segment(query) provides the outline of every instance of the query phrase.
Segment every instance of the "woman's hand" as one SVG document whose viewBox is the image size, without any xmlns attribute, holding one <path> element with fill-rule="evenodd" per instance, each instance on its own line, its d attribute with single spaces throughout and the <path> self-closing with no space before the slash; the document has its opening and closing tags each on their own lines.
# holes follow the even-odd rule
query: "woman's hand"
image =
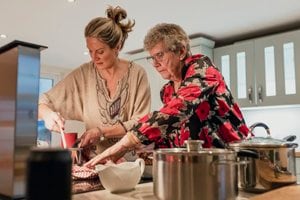
<svg viewBox="0 0 300 200">
<path fill-rule="evenodd" d="M 79 144 L 79 147 L 83 147 L 87 146 L 87 145 L 95 142 L 100 139 L 101 133 L 99 129 L 100 128 L 93 128 L 91 129 L 90 129 L 83 133 L 80 139 L 81 140 Z"/>
<path fill-rule="evenodd" d="M 84 166 L 91 168 L 95 168 L 93 167 L 97 164 L 104 164 L 108 161 L 116 162 L 118 160 L 126 153 L 127 149 L 128 148 L 123 148 L 120 142 L 119 142 L 107 149 L 105 151 L 91 159 L 91 160 L 84 164 Z"/>
<path fill-rule="evenodd" d="M 50 111 L 52 112 L 48 112 L 45 116 L 44 114 L 45 127 L 50 130 L 53 131 L 60 132 L 60 128 L 62 128 L 64 130 L 65 119 L 59 114 L 61 113 Z"/>
<path fill-rule="evenodd" d="M 111 160 L 114 162 L 118 161 L 121 157 L 123 157 L 126 152 L 131 149 L 137 147 L 138 143 L 139 145 L 139 140 L 131 133 L 129 132 L 118 142 L 109 148 L 107 149 L 102 153 L 98 155 L 83 165 L 90 168 L 92 168 L 97 164 L 101 163 L 105 163 L 109 160 Z M 134 139 L 132 138 L 135 137 Z"/>
<path fill-rule="evenodd" d="M 45 127 L 50 130 L 53 131 L 60 132 L 60 128 L 62 128 L 64 130 L 65 119 L 63 117 L 59 112 L 55 112 L 51 109 L 45 104 L 39 104 L 38 111 L 38 113 L 39 119 L 43 119 L 45 122 Z"/>
</svg>

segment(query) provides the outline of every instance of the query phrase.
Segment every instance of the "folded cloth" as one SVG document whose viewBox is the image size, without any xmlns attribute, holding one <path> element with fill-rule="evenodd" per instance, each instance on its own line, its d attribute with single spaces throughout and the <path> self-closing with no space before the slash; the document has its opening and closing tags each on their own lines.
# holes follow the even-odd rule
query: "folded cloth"
<svg viewBox="0 0 300 200">
<path fill-rule="evenodd" d="M 98 173 L 94 170 L 87 167 L 75 165 L 73 165 L 72 170 L 72 179 L 75 180 L 89 179 L 93 179 L 98 177 Z"/>
</svg>

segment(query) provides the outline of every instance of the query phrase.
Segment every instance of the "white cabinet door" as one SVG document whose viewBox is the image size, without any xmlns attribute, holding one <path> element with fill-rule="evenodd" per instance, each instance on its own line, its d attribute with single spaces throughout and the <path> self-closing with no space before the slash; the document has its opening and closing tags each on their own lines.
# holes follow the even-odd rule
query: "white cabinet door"
<svg viewBox="0 0 300 200">
<path fill-rule="evenodd" d="M 300 30 L 291 32 L 250 40 L 240 42 L 227 46 L 214 49 L 214 62 L 220 69 L 235 98 L 241 107 L 263 106 L 295 104 L 300 104 Z"/>
<path fill-rule="evenodd" d="M 214 62 L 216 66 L 220 69 L 226 82 L 232 93 L 235 99 L 239 104 L 240 106 L 244 107 L 248 106 L 252 106 L 256 104 L 255 89 L 255 82 L 254 59 L 254 45 L 253 41 L 245 41 L 247 42 L 236 43 L 236 44 L 218 48 L 214 49 Z"/>
<path fill-rule="evenodd" d="M 252 106 L 256 104 L 257 103 L 257 99 L 255 93 L 255 76 L 254 57 L 254 53 L 253 49 L 254 45 L 253 41 L 246 41 L 244 42 L 238 43 L 234 45 L 233 46 L 233 50 L 234 54 L 233 59 L 233 69 L 235 73 L 231 76 L 235 77 L 231 79 L 235 80 L 235 88 L 236 92 L 235 97 L 237 101 L 238 101 L 240 106 L 244 107 L 248 106 Z"/>
<path fill-rule="evenodd" d="M 230 46 L 218 47 L 220 48 L 215 48 L 213 52 L 214 56 L 214 63 L 216 67 L 220 70 L 224 78 L 227 85 L 231 91 L 234 97 L 235 95 L 236 97 L 236 67 L 234 67 L 233 57 L 234 57 L 233 45 L 228 45 Z"/>
<path fill-rule="evenodd" d="M 292 31 L 294 32 L 285 33 L 267 37 L 261 38 L 255 40 L 255 56 L 256 78 L 256 90 L 258 97 L 258 104 L 263 106 L 268 105 L 293 104 L 300 104 L 300 70 L 299 72 L 300 64 L 300 31 Z"/>
</svg>

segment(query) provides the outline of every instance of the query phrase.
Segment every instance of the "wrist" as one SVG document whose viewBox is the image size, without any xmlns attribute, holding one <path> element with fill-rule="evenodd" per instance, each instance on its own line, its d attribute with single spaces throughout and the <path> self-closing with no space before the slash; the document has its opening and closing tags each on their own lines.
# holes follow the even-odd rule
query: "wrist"
<svg viewBox="0 0 300 200">
<path fill-rule="evenodd" d="M 124 130 L 126 134 L 127 131 L 128 133 L 128 131 L 124 124 L 121 120 L 118 120 L 118 122 Z"/>
<path fill-rule="evenodd" d="M 104 141 L 105 140 L 105 136 L 104 133 L 100 127 L 97 127 L 98 131 L 99 131 L 99 135 L 100 141 Z"/>
<path fill-rule="evenodd" d="M 130 146 L 134 146 L 140 143 L 139 139 L 131 132 L 129 132 L 131 131 L 127 132 L 126 137 L 127 135 L 128 142 Z"/>
</svg>

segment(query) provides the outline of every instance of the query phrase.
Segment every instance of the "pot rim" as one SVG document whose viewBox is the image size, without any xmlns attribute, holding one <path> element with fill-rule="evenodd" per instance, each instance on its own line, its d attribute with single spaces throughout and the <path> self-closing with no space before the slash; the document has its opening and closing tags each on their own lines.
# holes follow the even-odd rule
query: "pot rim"
<svg viewBox="0 0 300 200">
<path fill-rule="evenodd" d="M 214 155 L 231 154 L 236 154 L 236 151 L 227 149 L 208 148 L 203 148 L 197 151 L 187 151 L 187 149 L 185 148 L 161 148 L 163 149 L 158 149 L 153 152 L 157 154 L 179 155 L 177 154 L 190 155 Z"/>
<path fill-rule="evenodd" d="M 252 137 L 252 138 L 227 144 L 231 147 L 235 147 L 258 148 L 297 148 L 298 146 L 298 144 L 293 142 L 287 142 L 283 140 L 274 139 L 270 137 Z"/>
</svg>

